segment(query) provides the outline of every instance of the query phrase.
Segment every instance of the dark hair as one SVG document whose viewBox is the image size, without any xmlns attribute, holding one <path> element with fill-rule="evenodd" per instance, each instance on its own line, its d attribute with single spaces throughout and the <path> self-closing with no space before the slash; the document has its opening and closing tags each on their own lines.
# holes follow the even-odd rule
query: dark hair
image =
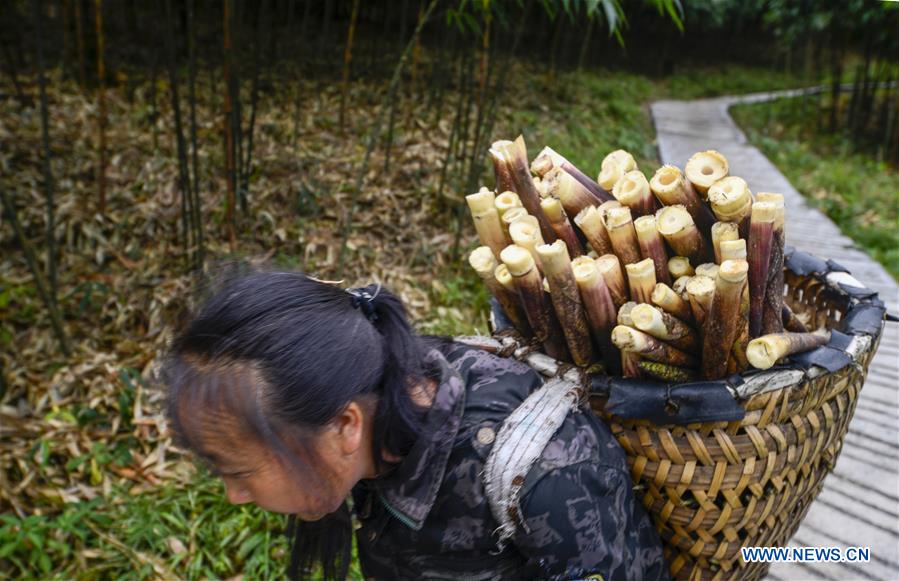
<svg viewBox="0 0 899 581">
<path fill-rule="evenodd" d="M 372 295 L 371 310 L 362 309 L 358 298 L 338 286 L 295 272 L 255 272 L 227 281 L 207 302 L 174 340 L 162 374 L 168 386 L 168 416 L 177 439 L 186 447 L 202 454 L 197 441 L 190 440 L 178 407 L 188 406 L 192 423 L 195 411 L 201 415 L 215 414 L 219 430 L 223 419 L 240 422 L 264 442 L 290 458 L 279 434 L 286 429 L 316 430 L 338 415 L 350 401 L 371 394 L 378 396 L 373 428 L 374 460 L 383 468 L 382 449 L 402 458 L 418 437 L 425 411 L 412 401 L 409 386 L 432 373 L 423 367 L 427 344 L 410 326 L 402 301 L 384 288 L 372 286 L 363 289 Z M 291 515 L 287 532 L 291 539 L 290 577 L 307 574 L 317 562 L 326 578 L 345 578 L 349 566 L 352 535 L 349 511 L 345 502 L 341 509 L 317 522 L 302 522 Z M 248 396 L 247 374 L 234 371 L 244 366 L 234 364 L 248 364 L 262 380 L 254 397 Z"/>
</svg>

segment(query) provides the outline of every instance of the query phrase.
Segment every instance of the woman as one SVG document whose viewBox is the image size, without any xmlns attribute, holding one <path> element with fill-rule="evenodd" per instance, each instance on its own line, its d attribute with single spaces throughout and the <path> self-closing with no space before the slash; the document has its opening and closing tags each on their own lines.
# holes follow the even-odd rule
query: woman
<svg viewBox="0 0 899 581">
<path fill-rule="evenodd" d="M 320 567 L 326 578 L 345 578 L 350 558 L 353 524 L 348 497 L 358 524 L 356 535 L 362 572 L 369 579 L 505 579 L 544 578 L 665 579 L 666 575 L 659 539 L 643 509 L 634 500 L 623 451 L 592 413 L 570 413 L 528 473 L 520 492 L 520 526 L 509 543 L 498 543 L 481 475 L 495 436 L 503 421 L 543 380 L 526 365 L 442 338 L 418 336 L 409 325 L 401 300 L 379 286 L 348 291 L 294 272 L 259 272 L 233 280 L 215 294 L 175 340 L 165 366 L 171 424 L 181 443 L 209 462 L 223 479 L 231 503 L 254 502 L 263 509 L 292 515 L 288 533 L 292 539 L 290 573 L 299 577 Z"/>
</svg>

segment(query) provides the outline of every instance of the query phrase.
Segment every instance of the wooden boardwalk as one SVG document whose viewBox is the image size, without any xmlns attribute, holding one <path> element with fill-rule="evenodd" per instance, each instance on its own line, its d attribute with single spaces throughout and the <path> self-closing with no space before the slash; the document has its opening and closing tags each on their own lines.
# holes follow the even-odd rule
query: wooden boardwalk
<svg viewBox="0 0 899 581">
<path fill-rule="evenodd" d="M 773 564 L 768 578 L 773 580 L 824 579 L 868 579 L 899 580 L 899 324 L 888 324 L 876 356 L 873 361 L 834 472 L 826 477 L 823 489 L 793 539 L 791 546 L 870 547 L 870 563 L 845 563 Z M 697 151 L 716 149 L 728 157 L 731 174 L 745 178 L 753 191 L 779 192 L 785 195 L 787 216 L 786 229 L 787 243 L 824 258 L 830 258 L 848 268 L 857 279 L 880 294 L 890 312 L 899 313 L 899 287 L 884 268 L 859 249 L 821 212 L 806 205 L 803 198 L 780 172 L 759 150 L 748 144 L 745 136 L 728 115 L 730 105 L 742 102 L 755 102 L 795 95 L 798 90 L 691 101 L 659 101 L 652 105 L 661 161 L 683 168 L 688 158 Z"/>
</svg>

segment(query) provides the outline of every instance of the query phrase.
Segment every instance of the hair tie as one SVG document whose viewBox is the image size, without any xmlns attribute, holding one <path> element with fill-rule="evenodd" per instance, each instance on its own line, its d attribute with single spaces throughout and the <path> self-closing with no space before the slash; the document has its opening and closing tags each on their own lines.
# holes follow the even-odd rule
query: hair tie
<svg viewBox="0 0 899 581">
<path fill-rule="evenodd" d="M 353 288 L 346 291 L 352 295 L 352 304 L 354 308 L 360 309 L 371 322 L 378 321 L 378 316 L 375 310 L 374 300 L 378 295 L 381 289 L 381 284 L 377 282 L 377 288 L 373 296 L 367 289 L 368 287 Z"/>
</svg>

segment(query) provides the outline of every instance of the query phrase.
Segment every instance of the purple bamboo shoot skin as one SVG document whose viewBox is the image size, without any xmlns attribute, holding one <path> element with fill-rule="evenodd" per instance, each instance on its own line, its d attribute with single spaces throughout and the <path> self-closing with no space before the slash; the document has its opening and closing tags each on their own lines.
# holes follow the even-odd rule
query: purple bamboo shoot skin
<svg viewBox="0 0 899 581">
<path fill-rule="evenodd" d="M 685 301 L 669 286 L 662 283 L 657 283 L 653 290 L 651 297 L 652 303 L 671 315 L 686 323 L 692 323 L 693 319 L 692 312 L 689 303 Z"/>
<path fill-rule="evenodd" d="M 720 247 L 722 262 L 725 260 L 747 260 L 747 248 L 745 239 L 737 239 L 735 240 L 726 240 L 722 242 Z"/>
<path fill-rule="evenodd" d="M 682 205 L 690 213 L 701 232 L 707 233 L 715 221 L 714 216 L 710 210 L 703 202 L 693 187 L 678 167 L 670 165 L 665 165 L 658 169 L 650 181 L 650 188 L 660 202 L 665 206 Z"/>
<path fill-rule="evenodd" d="M 575 364 L 580 367 L 585 367 L 591 363 L 594 357 L 594 351 L 590 336 L 590 329 L 578 286 L 573 273 L 571 262 L 565 243 L 560 239 L 551 244 L 545 244 L 537 247 L 550 288 L 552 303 L 562 328 L 569 351 Z"/>
<path fill-rule="evenodd" d="M 616 324 L 617 310 L 611 296 L 610 292 L 593 259 L 583 256 L 574 259 L 571 264 L 574 277 L 580 292 L 594 344 L 599 348 L 601 357 L 609 374 L 619 373 L 621 359 L 618 351 L 611 342 L 611 331 Z"/>
<path fill-rule="evenodd" d="M 540 273 L 544 272 L 536 249 L 536 247 L 545 243 L 542 237 L 538 221 L 534 216 L 528 215 L 518 219 L 509 226 L 509 234 L 514 244 L 527 250 L 532 256 Z"/>
<path fill-rule="evenodd" d="M 502 215 L 501 220 L 500 219 L 504 233 L 509 244 L 513 243 L 509 232 L 509 228 L 511 224 L 520 219 L 529 215 L 526 209 L 522 207 L 507 209 Z"/>
<path fill-rule="evenodd" d="M 791 332 L 800 333 L 806 333 L 810 331 L 806 326 L 796 315 L 788 305 L 784 304 L 782 308 L 782 320 L 784 329 Z"/>
<path fill-rule="evenodd" d="M 695 271 L 688 258 L 680 256 L 670 257 L 667 264 L 667 268 L 671 278 L 673 280 L 686 276 L 691 276 L 695 274 Z"/>
<path fill-rule="evenodd" d="M 677 255 L 686 257 L 694 264 L 699 264 L 706 261 L 711 255 L 704 238 L 697 228 L 692 217 L 683 206 L 679 205 L 665 207 L 659 210 L 656 215 L 657 227 L 660 233 Z"/>
<path fill-rule="evenodd" d="M 715 280 L 717 276 L 719 268 L 719 265 L 712 263 L 705 263 L 697 266 L 695 270 L 695 276 L 705 276 Z"/>
<path fill-rule="evenodd" d="M 736 223 L 741 237 L 747 237 L 748 231 L 749 219 L 753 202 L 753 198 L 747 183 L 741 178 L 734 176 L 730 176 L 720 180 L 711 186 L 708 191 L 709 202 L 713 212 L 719 221 Z"/>
<path fill-rule="evenodd" d="M 686 323 L 649 304 L 639 304 L 631 311 L 630 315 L 637 329 L 665 342 L 678 349 L 692 353 L 699 353 L 702 345 L 700 335 Z"/>
<path fill-rule="evenodd" d="M 533 336 L 520 302 L 517 293 L 509 290 L 497 279 L 496 274 L 498 263 L 490 248 L 486 246 L 480 246 L 469 255 L 469 262 L 492 294 L 497 300 L 500 306 L 518 332 L 525 337 Z"/>
<path fill-rule="evenodd" d="M 573 217 L 587 207 L 597 207 L 603 203 L 567 172 L 560 168 L 554 168 L 545 175 L 542 182 L 546 196 L 557 198 L 561 203 L 566 213 Z"/>
<path fill-rule="evenodd" d="M 638 169 L 634 157 L 629 153 L 623 150 L 615 150 L 605 156 L 601 164 L 601 170 L 597 180 L 598 184 L 607 191 L 611 191 L 618 180 L 625 174 L 630 171 Z"/>
<path fill-rule="evenodd" d="M 603 278 L 609 290 L 616 308 L 620 308 L 628 301 L 630 297 L 622 269 L 618 257 L 613 254 L 605 254 L 595 259 L 595 263 L 600 274 Z"/>
<path fill-rule="evenodd" d="M 707 199 L 706 195 L 710 187 L 716 182 L 726 177 L 729 171 L 727 159 L 720 153 L 714 150 L 695 153 L 688 161 L 684 171 L 686 178 L 691 184 L 697 193 Z"/>
<path fill-rule="evenodd" d="M 621 350 L 621 364 L 623 377 L 628 378 L 639 378 L 645 375 L 639 365 L 642 360 L 639 354 Z"/>
<path fill-rule="evenodd" d="M 691 278 L 686 285 L 686 290 L 693 315 L 693 319 L 698 327 L 704 331 L 705 326 L 708 313 L 711 307 L 716 288 L 715 281 L 707 277 L 696 276 Z"/>
<path fill-rule="evenodd" d="M 711 237 L 715 258 L 715 263 L 720 264 L 723 260 L 721 257 L 721 243 L 725 241 L 731 241 L 740 239 L 737 224 L 729 222 L 717 222 L 711 226 Z"/>
<path fill-rule="evenodd" d="M 465 197 L 479 238 L 482 244 L 489 247 L 497 258 L 502 250 L 508 243 L 495 205 L 495 194 L 484 186 L 478 192 Z"/>
<path fill-rule="evenodd" d="M 652 214 L 657 210 L 658 205 L 650 189 L 649 183 L 641 171 L 636 169 L 626 173 L 617 181 L 613 187 L 612 193 L 616 200 L 622 204 L 631 208 L 633 214 L 640 216 Z"/>
<path fill-rule="evenodd" d="M 695 357 L 647 334 L 627 326 L 619 325 L 612 330 L 612 341 L 621 350 L 639 354 L 642 359 L 659 362 L 676 366 L 689 367 L 696 367 L 698 362 Z"/>
<path fill-rule="evenodd" d="M 740 260 L 736 261 L 727 260 L 720 266 L 717 278 L 714 283 L 715 291 L 703 328 L 702 371 L 704 379 L 718 379 L 726 375 L 728 358 L 733 344 L 737 337 L 740 309 L 744 286 L 746 285 L 748 272 L 748 262 Z M 695 277 L 699 280 L 704 280 L 704 277 Z"/>
<path fill-rule="evenodd" d="M 583 255 L 584 252 L 580 242 L 559 200 L 548 196 L 541 201 L 541 207 L 551 224 L 551 225 L 559 239 L 564 242 L 568 250 L 569 256 L 576 257 Z"/>
<path fill-rule="evenodd" d="M 523 205 L 531 215 L 537 218 L 543 240 L 553 242 L 556 238 L 548 221 L 540 208 L 540 194 L 530 173 L 526 147 L 523 137 L 519 136 L 514 142 L 508 141 L 500 141 L 494 142 L 490 152 L 496 150 L 502 157 L 509 170 L 514 187 L 508 188 L 517 193 Z"/>
<path fill-rule="evenodd" d="M 793 333 L 787 332 L 765 335 L 752 340 L 747 347 L 747 355 L 749 362 L 753 367 L 765 370 L 775 365 L 777 361 L 787 356 L 811 350 L 820 346 L 827 344 L 830 338 L 830 331 L 823 330 L 813 333 Z"/>
<path fill-rule="evenodd" d="M 761 333 L 766 334 L 783 332 L 782 318 L 781 314 L 784 304 L 784 260 L 783 253 L 785 240 L 784 221 L 784 196 L 778 193 L 758 193 L 758 202 L 774 203 L 777 211 L 773 227 L 768 279 L 765 293 Z"/>
<path fill-rule="evenodd" d="M 636 232 L 641 254 L 645 258 L 651 259 L 654 264 L 656 281 L 670 284 L 671 280 L 668 267 L 668 260 L 664 243 L 660 234 L 659 234 L 654 216 L 650 215 L 646 216 L 642 216 L 634 221 L 634 227 Z"/>
<path fill-rule="evenodd" d="M 696 380 L 697 374 L 694 370 L 687 368 L 674 366 L 659 362 L 644 360 L 640 359 L 637 363 L 640 370 L 645 376 L 671 383 L 681 383 Z"/>
<path fill-rule="evenodd" d="M 728 374 L 738 373 L 746 370 L 749 366 L 746 351 L 750 339 L 749 328 L 749 311 L 750 307 L 749 300 L 749 288 L 748 283 L 744 288 L 741 299 L 739 315 L 737 336 L 733 344 L 728 362 Z"/>
<path fill-rule="evenodd" d="M 749 324 L 749 332 L 750 338 L 755 338 L 761 335 L 764 300 L 768 281 L 772 247 L 774 225 L 777 215 L 777 205 L 772 202 L 756 202 L 752 207 L 748 240 L 749 287 L 750 299 Z"/>
<path fill-rule="evenodd" d="M 601 187 L 592 179 L 575 166 L 564 157 L 553 150 L 549 147 L 545 147 L 531 165 L 531 170 L 542 178 L 550 170 L 556 167 L 563 169 L 594 195 L 601 202 L 613 199 L 610 193 L 605 189 Z"/>
<path fill-rule="evenodd" d="M 654 262 L 650 259 L 643 259 L 645 260 L 632 264 L 625 265 L 628 281 L 631 299 L 638 303 L 649 303 L 651 300 L 651 295 L 656 283 Z"/>
<path fill-rule="evenodd" d="M 515 187 L 510 168 L 498 146 L 504 144 L 512 142 L 504 141 L 498 141 L 493 143 L 488 152 L 494 167 L 495 179 L 495 192 L 500 193 L 507 191 L 514 191 Z"/>
<path fill-rule="evenodd" d="M 535 338 L 542 344 L 546 354 L 558 360 L 567 360 L 568 356 L 564 338 L 554 322 L 553 317 L 552 306 L 547 299 L 543 286 L 543 282 L 533 257 L 527 249 L 514 245 L 510 245 L 504 249 L 501 255 L 501 259 L 514 279 L 525 315 L 534 333 Z"/>
<path fill-rule="evenodd" d="M 638 243 L 630 209 L 623 206 L 615 208 L 610 208 L 604 215 L 604 224 L 610 240 L 614 253 L 624 265 L 635 263 L 641 260 Z"/>
<path fill-rule="evenodd" d="M 602 218 L 602 209 L 591 206 L 583 210 L 575 216 L 574 222 L 583 233 L 588 243 L 599 255 L 608 254 L 613 252 L 610 240 Z"/>
</svg>

